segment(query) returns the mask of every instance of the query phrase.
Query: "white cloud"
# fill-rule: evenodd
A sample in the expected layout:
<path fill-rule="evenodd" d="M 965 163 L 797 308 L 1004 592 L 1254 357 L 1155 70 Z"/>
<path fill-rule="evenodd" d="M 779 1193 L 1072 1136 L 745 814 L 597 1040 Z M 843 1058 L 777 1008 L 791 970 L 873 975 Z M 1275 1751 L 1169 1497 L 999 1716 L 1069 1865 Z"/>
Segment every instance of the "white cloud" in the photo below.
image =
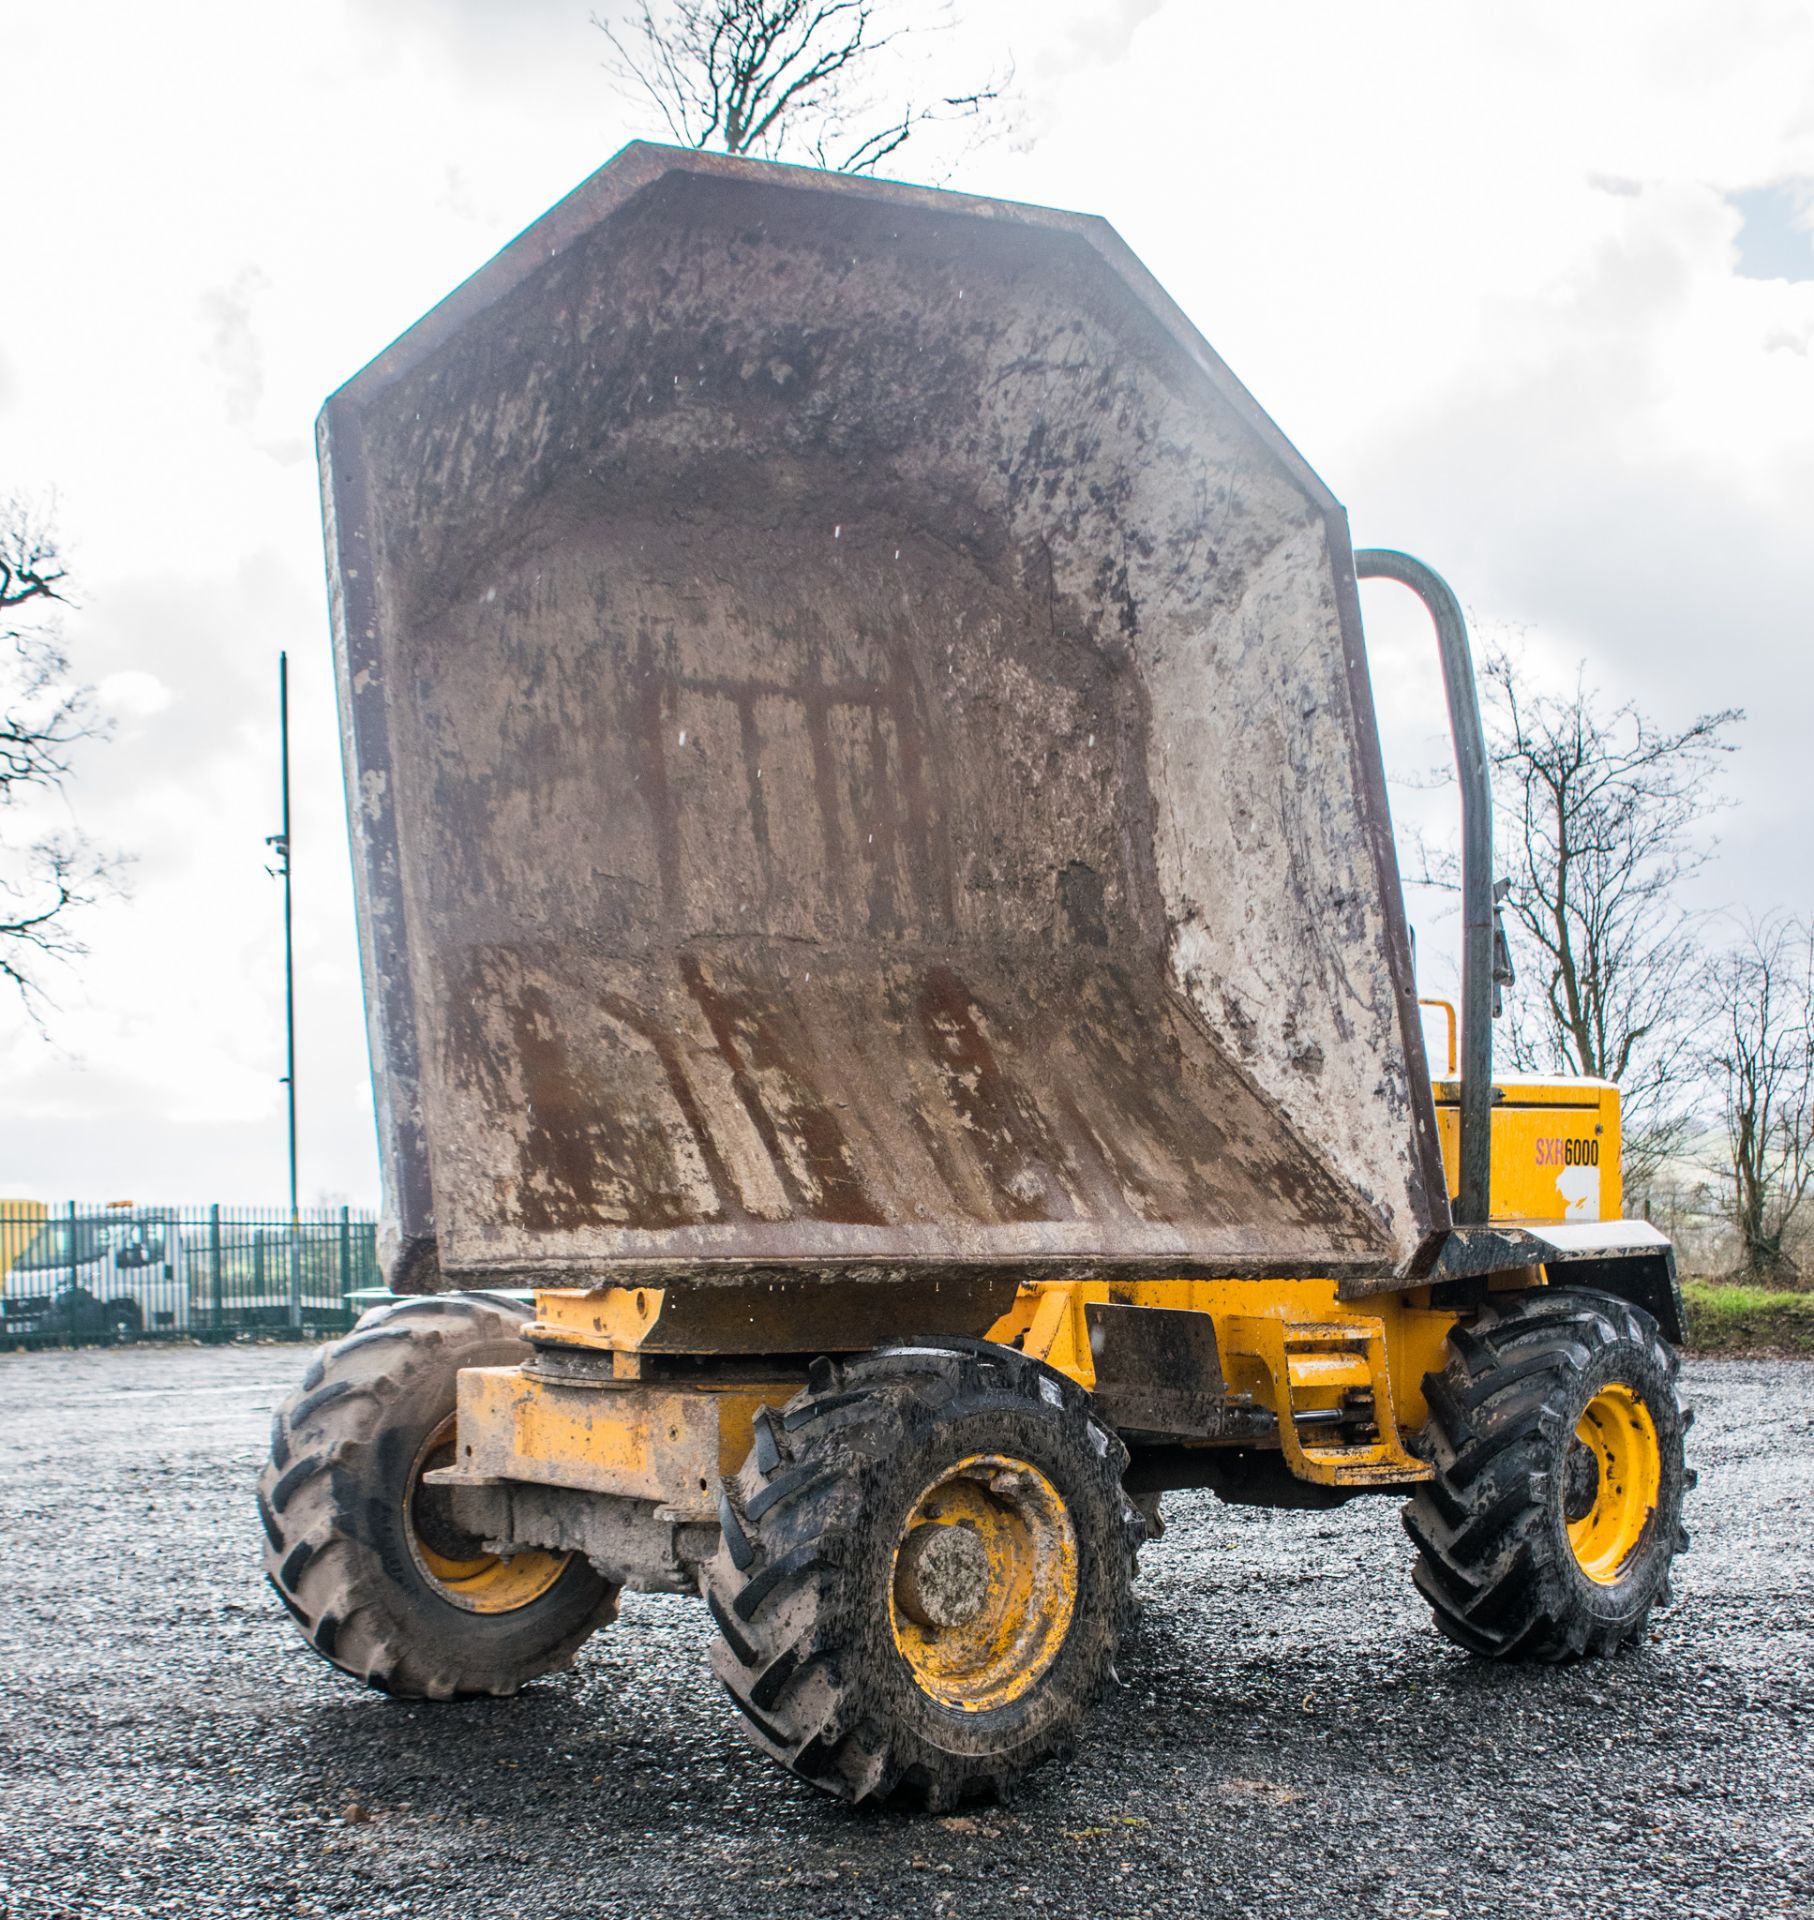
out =
<path fill-rule="evenodd" d="M 255 322 L 255 304 L 271 284 L 266 274 L 255 264 L 242 265 L 227 284 L 205 288 L 197 302 L 207 330 L 203 359 L 220 377 L 227 418 L 232 425 L 246 426 L 255 416 L 264 391 L 263 351 Z"/>
<path fill-rule="evenodd" d="M 106 713 L 121 719 L 144 720 L 164 712 L 170 705 L 174 697 L 170 689 L 153 673 L 140 669 L 126 669 L 106 675 L 95 688 L 99 704 Z"/>

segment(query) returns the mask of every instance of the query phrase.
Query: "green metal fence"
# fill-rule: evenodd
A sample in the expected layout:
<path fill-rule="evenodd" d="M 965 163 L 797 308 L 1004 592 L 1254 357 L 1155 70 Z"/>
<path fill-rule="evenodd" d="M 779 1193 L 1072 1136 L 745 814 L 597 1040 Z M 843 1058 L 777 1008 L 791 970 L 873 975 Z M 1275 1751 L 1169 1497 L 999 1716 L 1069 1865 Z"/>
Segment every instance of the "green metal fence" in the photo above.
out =
<path fill-rule="evenodd" d="M 309 1337 L 345 1330 L 353 1318 L 347 1295 L 380 1284 L 373 1215 L 346 1208 L 304 1210 L 293 1223 L 287 1212 L 218 1206 L 187 1207 L 0 1201 L 0 1346 L 162 1338 Z"/>

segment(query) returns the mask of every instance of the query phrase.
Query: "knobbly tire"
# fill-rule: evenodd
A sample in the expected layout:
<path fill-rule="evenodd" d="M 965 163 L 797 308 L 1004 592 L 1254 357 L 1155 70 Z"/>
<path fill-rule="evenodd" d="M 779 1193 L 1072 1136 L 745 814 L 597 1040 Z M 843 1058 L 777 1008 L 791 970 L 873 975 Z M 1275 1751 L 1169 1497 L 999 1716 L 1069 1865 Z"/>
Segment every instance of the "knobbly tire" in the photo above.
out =
<path fill-rule="evenodd" d="M 1557 1661 L 1611 1654 L 1639 1639 L 1654 1605 L 1668 1600 L 1671 1562 L 1689 1542 L 1681 1523 L 1682 1497 L 1694 1481 L 1682 1458 L 1690 1418 L 1677 1393 L 1678 1358 L 1648 1314 L 1624 1301 L 1591 1291 L 1549 1288 L 1491 1297 L 1478 1316 L 1452 1331 L 1448 1366 L 1424 1381 L 1431 1413 L 1423 1445 L 1436 1477 L 1418 1488 L 1402 1515 L 1419 1554 L 1414 1577 L 1445 1636 L 1485 1658 Z"/>
<path fill-rule="evenodd" d="M 969 1797 L 1002 1796 L 1042 1761 L 1069 1751 L 1133 1617 L 1132 1579 L 1144 1524 L 1121 1488 L 1127 1453 L 1073 1382 L 1012 1350 L 979 1342 L 942 1341 L 882 1350 L 849 1363 L 816 1362 L 805 1391 L 758 1417 L 751 1456 L 720 1496 L 722 1542 L 701 1583 L 719 1630 L 711 1661 L 759 1747 L 810 1784 L 851 1803 L 897 1798 L 943 1811 Z"/>
<path fill-rule="evenodd" d="M 423 1472 L 452 1460 L 456 1375 L 463 1366 L 514 1365 L 524 1357 L 525 1307 L 509 1298 L 480 1293 L 419 1297 L 372 1311 L 347 1338 L 322 1350 L 274 1419 L 270 1457 L 257 1487 L 267 1577 L 317 1653 L 371 1687 L 401 1696 L 443 1699 L 466 1695 L 507 1695 L 540 1676 L 569 1666 L 579 1645 L 615 1615 L 617 1590 L 578 1555 L 526 1554 L 500 1559 L 454 1525 L 447 1495 L 420 1483 Z"/>

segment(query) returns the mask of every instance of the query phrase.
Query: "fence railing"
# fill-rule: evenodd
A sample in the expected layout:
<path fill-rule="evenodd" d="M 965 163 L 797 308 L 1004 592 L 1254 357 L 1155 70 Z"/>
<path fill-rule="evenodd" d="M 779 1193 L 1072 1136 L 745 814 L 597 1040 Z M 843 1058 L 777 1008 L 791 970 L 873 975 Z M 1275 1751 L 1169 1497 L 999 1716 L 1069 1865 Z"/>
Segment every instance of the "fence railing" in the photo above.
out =
<path fill-rule="evenodd" d="M 0 1201 L 0 1345 L 162 1338 L 305 1337 L 344 1330 L 353 1318 L 346 1296 L 381 1284 L 376 1257 L 376 1227 L 371 1213 L 347 1208 L 310 1208 L 292 1220 L 286 1211 L 213 1205 L 197 1207 Z"/>

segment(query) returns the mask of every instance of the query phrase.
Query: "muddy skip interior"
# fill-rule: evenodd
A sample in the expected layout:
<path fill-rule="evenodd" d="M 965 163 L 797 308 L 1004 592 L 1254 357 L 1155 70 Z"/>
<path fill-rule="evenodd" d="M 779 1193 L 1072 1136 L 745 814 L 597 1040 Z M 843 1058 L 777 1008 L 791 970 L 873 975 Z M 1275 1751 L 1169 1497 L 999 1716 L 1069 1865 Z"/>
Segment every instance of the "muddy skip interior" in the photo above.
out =
<path fill-rule="evenodd" d="M 928 195 L 793 191 L 678 171 L 656 179 L 547 260 L 521 264 L 394 369 L 361 410 L 387 718 L 381 802 L 393 810 L 425 1150 L 442 1261 L 452 1270 L 605 1261 L 741 1268 L 1034 1261 L 1044 1268 L 1391 1269 L 1415 1246 L 1422 1220 L 1400 920 L 1346 584 L 1339 514 L 1257 410 L 1074 221 L 981 219 Z"/>

